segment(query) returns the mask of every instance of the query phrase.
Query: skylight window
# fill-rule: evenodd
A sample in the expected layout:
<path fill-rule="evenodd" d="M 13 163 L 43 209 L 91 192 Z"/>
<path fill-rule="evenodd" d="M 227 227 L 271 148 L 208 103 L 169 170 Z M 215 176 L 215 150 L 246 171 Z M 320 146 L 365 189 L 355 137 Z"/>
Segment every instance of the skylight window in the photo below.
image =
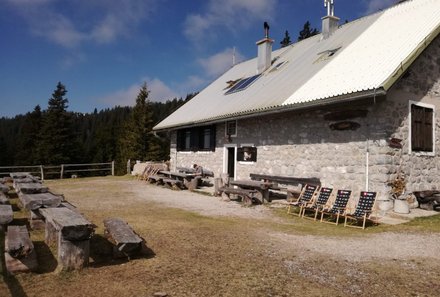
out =
<path fill-rule="evenodd" d="M 341 47 L 340 47 L 333 49 L 324 51 L 317 54 L 319 55 L 318 59 L 316 59 L 314 63 L 316 63 L 330 59 L 333 56 L 337 53 L 337 51 L 341 49 Z"/>
<path fill-rule="evenodd" d="M 254 75 L 254 76 L 242 79 L 239 81 L 228 90 L 225 94 L 226 95 L 244 90 L 257 80 L 261 75 L 262 74 L 257 74 L 259 75 Z"/>

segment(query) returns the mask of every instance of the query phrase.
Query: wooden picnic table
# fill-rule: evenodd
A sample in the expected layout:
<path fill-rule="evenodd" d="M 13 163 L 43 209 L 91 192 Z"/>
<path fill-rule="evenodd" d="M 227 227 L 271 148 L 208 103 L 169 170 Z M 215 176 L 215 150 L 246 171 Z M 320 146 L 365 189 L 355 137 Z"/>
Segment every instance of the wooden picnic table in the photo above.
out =
<path fill-rule="evenodd" d="M 274 184 L 271 182 L 264 181 L 250 180 L 233 180 L 229 182 L 230 185 L 240 187 L 238 188 L 247 189 L 251 189 L 259 191 L 262 195 L 263 199 L 263 204 L 265 199 L 269 202 L 271 201 L 269 195 L 269 191 L 270 187 Z"/>
<path fill-rule="evenodd" d="M 190 190 L 194 190 L 196 188 L 201 177 L 199 174 L 193 173 L 189 173 L 166 171 L 160 171 L 159 173 L 168 177 L 175 180 L 183 181 L 183 185 Z M 163 182 L 165 183 L 171 180 L 164 179 Z"/>

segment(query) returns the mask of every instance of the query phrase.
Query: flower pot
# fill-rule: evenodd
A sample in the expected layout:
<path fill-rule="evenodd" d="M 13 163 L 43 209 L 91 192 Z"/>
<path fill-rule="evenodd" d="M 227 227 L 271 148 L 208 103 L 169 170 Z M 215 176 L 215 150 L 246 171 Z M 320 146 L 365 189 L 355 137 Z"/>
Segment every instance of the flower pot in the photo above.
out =
<path fill-rule="evenodd" d="M 405 200 L 396 199 L 394 202 L 394 211 L 395 213 L 404 214 L 409 214 L 410 212 L 410 210 L 408 202 Z"/>

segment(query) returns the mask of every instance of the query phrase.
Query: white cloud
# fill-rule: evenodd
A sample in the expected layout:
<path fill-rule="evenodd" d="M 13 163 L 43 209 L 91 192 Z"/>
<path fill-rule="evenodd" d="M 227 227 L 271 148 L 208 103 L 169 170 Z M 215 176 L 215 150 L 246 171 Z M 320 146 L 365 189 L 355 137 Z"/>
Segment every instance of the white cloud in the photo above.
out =
<path fill-rule="evenodd" d="M 365 1 L 367 6 L 366 9 L 366 14 L 370 14 L 389 7 L 394 4 L 398 2 L 398 0 L 364 0 L 364 3 Z"/>
<path fill-rule="evenodd" d="M 71 0 L 3 0 L 22 18 L 27 22 L 32 33 L 38 36 L 41 36 L 57 44 L 67 48 L 77 47 L 85 42 L 100 43 L 107 43 L 112 42 L 121 37 L 130 35 L 130 33 L 141 21 L 146 20 L 154 8 L 157 0 L 127 0 L 123 1 L 115 0 L 96 0 L 92 1 L 80 0 L 75 1 Z M 65 4 L 74 5 L 75 9 L 78 13 L 66 14 L 61 8 Z"/>
<path fill-rule="evenodd" d="M 163 102 L 167 100 L 176 98 L 180 96 L 162 81 L 156 78 L 157 79 L 154 79 L 149 82 L 147 80 L 147 86 L 150 91 L 150 95 L 149 97 L 151 101 L 158 101 Z"/>
<path fill-rule="evenodd" d="M 228 48 L 223 51 L 207 58 L 199 59 L 198 62 L 202 67 L 206 74 L 211 78 L 216 78 L 227 70 L 232 66 L 233 58 L 233 48 Z M 236 50 L 235 55 L 236 62 L 240 62 L 240 61 L 244 60 L 244 56 Z"/>
<path fill-rule="evenodd" d="M 148 100 L 155 101 L 164 102 L 171 99 L 177 98 L 182 96 L 179 95 L 163 82 L 159 79 L 155 78 L 151 79 L 146 78 L 141 80 L 142 82 L 131 85 L 124 89 L 118 90 L 110 94 L 105 95 L 97 100 L 109 106 L 133 106 L 136 101 L 136 97 L 137 97 L 142 86 L 145 81 L 147 82 L 147 88 L 150 92 Z"/>
<path fill-rule="evenodd" d="M 184 26 L 184 32 L 185 36 L 199 46 L 209 38 L 213 38 L 213 28 L 220 27 L 227 28 L 230 32 L 235 33 L 242 29 L 247 29 L 255 20 L 269 20 L 273 18 L 278 0 L 243 0 L 239 1 L 233 0 L 225 0 L 221 1 L 215 0 L 209 0 L 209 1 L 205 14 L 192 14 L 187 16 Z"/>

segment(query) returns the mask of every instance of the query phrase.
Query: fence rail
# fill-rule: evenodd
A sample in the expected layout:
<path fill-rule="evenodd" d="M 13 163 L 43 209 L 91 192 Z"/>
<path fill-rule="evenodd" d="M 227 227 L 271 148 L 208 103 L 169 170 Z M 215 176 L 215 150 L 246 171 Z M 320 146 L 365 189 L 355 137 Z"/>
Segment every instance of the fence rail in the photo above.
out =
<path fill-rule="evenodd" d="M 112 176 L 116 175 L 115 174 L 115 163 L 114 161 L 107 163 L 96 163 L 74 164 L 63 164 L 55 166 L 42 165 L 28 166 L 0 166 L 0 176 L 7 175 L 12 172 L 27 172 L 38 175 L 39 175 L 43 181 L 47 176 L 59 176 L 60 180 L 64 178 L 66 173 L 93 172 L 106 171 L 110 171 Z"/>

